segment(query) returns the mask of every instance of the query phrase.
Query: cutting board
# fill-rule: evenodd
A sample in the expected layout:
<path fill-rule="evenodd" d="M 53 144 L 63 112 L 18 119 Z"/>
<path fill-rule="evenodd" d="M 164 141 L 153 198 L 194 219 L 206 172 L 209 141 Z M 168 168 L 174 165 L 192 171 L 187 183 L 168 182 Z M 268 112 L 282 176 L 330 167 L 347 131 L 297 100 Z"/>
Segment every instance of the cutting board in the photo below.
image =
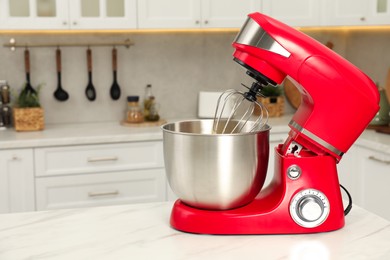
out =
<path fill-rule="evenodd" d="M 301 95 L 299 91 L 296 87 L 293 82 L 286 78 L 283 85 L 284 87 L 284 92 L 287 99 L 293 108 L 297 109 L 299 106 L 301 102 Z"/>
<path fill-rule="evenodd" d="M 160 126 L 166 123 L 166 120 L 161 119 L 158 121 L 151 122 L 147 121 L 139 123 L 130 123 L 125 121 L 121 121 L 120 123 L 122 126 L 133 127 L 151 127 Z"/>
<path fill-rule="evenodd" d="M 385 89 L 388 102 L 390 102 L 390 67 L 388 70 L 385 86 Z"/>

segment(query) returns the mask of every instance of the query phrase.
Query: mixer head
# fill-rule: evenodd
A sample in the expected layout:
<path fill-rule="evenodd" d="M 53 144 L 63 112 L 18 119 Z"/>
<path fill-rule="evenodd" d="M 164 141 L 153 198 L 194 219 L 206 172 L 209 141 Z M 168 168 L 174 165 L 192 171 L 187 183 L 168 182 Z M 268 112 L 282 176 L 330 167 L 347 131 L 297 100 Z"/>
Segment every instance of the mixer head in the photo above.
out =
<path fill-rule="evenodd" d="M 346 60 L 325 46 L 306 35 L 268 16 L 258 13 L 251 13 L 233 42 L 234 52 L 234 60 L 247 70 L 247 74 L 263 85 L 274 85 L 281 84 L 287 75 L 294 81 L 301 95 L 301 104 L 289 124 L 291 130 L 283 148 L 283 153 L 288 155 L 290 145 L 297 143 L 306 149 L 320 155 L 330 154 L 339 160 L 364 130 L 378 110 L 379 95 L 374 83 L 363 72 Z M 331 88 L 338 92 L 331 100 L 324 93 Z M 359 118 L 346 117 L 351 113 L 359 114 Z M 343 104 L 343 109 L 340 109 L 340 104 Z"/>

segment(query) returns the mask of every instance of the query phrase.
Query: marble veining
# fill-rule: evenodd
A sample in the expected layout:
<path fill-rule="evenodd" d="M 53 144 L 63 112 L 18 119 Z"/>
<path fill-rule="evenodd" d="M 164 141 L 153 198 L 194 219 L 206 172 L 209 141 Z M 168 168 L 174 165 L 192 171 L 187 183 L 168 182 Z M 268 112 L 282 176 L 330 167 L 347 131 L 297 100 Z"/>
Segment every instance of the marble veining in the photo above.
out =
<path fill-rule="evenodd" d="M 325 259 L 390 259 L 390 222 L 383 219 L 356 206 L 346 218 L 346 225 L 343 229 L 328 233 L 293 235 L 241 235 L 237 236 L 211 235 L 200 235 L 184 233 L 172 229 L 169 225 L 169 219 L 172 202 L 152 203 L 114 206 L 7 214 L 0 215 L 0 259 L 158 259 Z"/>

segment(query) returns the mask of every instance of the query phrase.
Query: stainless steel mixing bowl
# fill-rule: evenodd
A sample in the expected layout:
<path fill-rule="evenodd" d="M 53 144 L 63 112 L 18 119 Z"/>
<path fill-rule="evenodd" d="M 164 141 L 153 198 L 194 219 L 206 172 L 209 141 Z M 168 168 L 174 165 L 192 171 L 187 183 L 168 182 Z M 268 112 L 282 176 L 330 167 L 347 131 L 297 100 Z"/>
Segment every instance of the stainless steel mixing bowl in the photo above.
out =
<path fill-rule="evenodd" d="M 213 120 L 194 120 L 192 121 L 182 121 L 163 125 L 164 155 L 166 173 L 170 186 L 175 193 L 184 203 L 197 208 L 217 210 L 225 210 L 242 206 L 252 201 L 260 191 L 264 183 L 268 166 L 269 152 L 269 132 L 270 128 L 267 124 L 260 130 L 249 133 L 225 134 L 212 134 Z M 251 127 L 251 122 L 247 123 L 248 132 Z M 235 126 L 236 121 L 230 125 Z"/>

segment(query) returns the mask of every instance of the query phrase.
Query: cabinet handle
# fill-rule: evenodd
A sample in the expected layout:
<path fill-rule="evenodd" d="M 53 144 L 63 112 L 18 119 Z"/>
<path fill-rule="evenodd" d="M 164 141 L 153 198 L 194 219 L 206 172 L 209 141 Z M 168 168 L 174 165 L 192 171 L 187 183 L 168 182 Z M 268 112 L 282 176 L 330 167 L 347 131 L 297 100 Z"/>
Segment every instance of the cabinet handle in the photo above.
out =
<path fill-rule="evenodd" d="M 97 162 L 112 161 L 117 161 L 118 159 L 118 157 L 114 156 L 110 157 L 93 157 L 87 158 L 87 161 L 92 163 Z"/>
<path fill-rule="evenodd" d="M 77 25 L 77 21 L 73 21 L 73 25 Z"/>
<path fill-rule="evenodd" d="M 21 159 L 16 155 L 12 155 L 11 160 L 13 161 L 17 161 Z"/>
<path fill-rule="evenodd" d="M 197 20 L 196 19 L 195 24 L 199 24 L 200 22 L 201 21 Z"/>
<path fill-rule="evenodd" d="M 207 25 L 209 22 L 210 21 L 206 20 L 203 22 Z"/>
<path fill-rule="evenodd" d="M 373 161 L 379 162 L 387 165 L 390 165 L 390 160 L 384 160 L 377 158 L 374 156 L 370 156 L 367 158 Z"/>
<path fill-rule="evenodd" d="M 88 196 L 91 197 L 107 196 L 114 196 L 119 195 L 119 191 L 117 190 L 113 190 L 115 191 L 101 192 L 88 192 Z"/>
<path fill-rule="evenodd" d="M 361 17 L 360 20 L 361 21 L 365 21 L 367 19 L 365 17 Z"/>

